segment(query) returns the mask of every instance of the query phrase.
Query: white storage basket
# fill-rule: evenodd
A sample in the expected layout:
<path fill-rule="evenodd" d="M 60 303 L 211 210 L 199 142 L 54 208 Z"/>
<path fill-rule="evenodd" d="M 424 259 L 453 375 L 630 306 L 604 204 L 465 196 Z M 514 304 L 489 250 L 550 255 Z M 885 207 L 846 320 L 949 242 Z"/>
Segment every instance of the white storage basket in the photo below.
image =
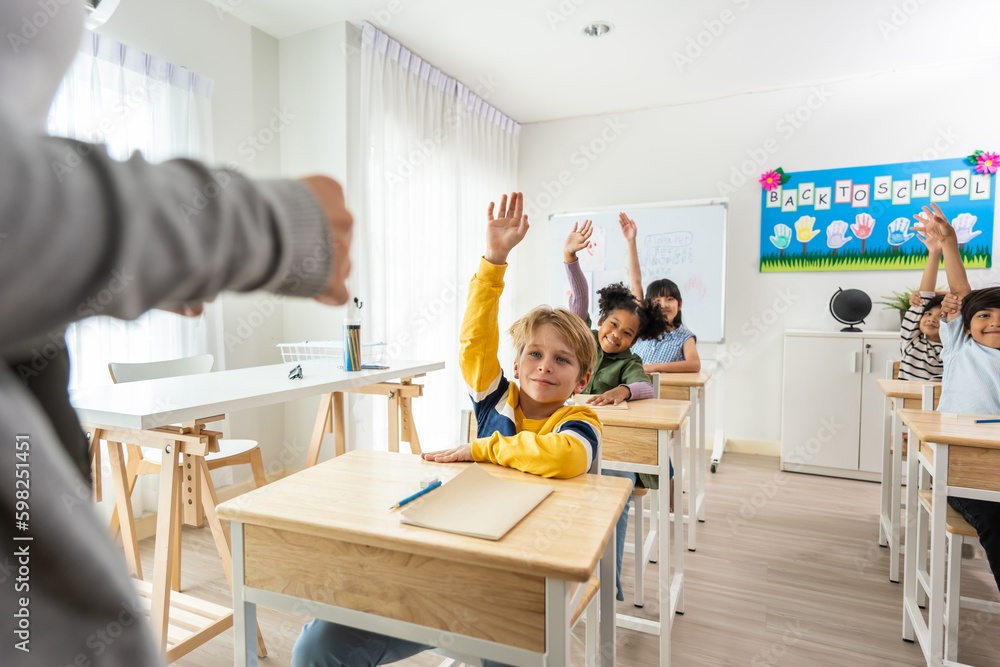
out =
<path fill-rule="evenodd" d="M 332 341 L 306 341 L 298 343 L 283 343 L 277 345 L 281 353 L 283 362 L 307 362 L 343 365 L 343 341 L 334 340 Z M 362 365 L 384 365 L 386 358 L 386 344 L 380 342 L 362 343 Z"/>

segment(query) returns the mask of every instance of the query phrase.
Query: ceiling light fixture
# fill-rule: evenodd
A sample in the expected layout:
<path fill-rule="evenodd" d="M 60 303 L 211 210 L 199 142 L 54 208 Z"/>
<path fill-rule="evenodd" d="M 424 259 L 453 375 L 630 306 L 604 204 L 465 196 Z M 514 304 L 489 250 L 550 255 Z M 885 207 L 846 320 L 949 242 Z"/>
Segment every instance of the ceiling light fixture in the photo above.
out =
<path fill-rule="evenodd" d="M 613 24 L 605 22 L 595 22 L 584 27 L 583 30 L 584 34 L 591 37 L 600 37 L 610 33 L 613 29 Z"/>

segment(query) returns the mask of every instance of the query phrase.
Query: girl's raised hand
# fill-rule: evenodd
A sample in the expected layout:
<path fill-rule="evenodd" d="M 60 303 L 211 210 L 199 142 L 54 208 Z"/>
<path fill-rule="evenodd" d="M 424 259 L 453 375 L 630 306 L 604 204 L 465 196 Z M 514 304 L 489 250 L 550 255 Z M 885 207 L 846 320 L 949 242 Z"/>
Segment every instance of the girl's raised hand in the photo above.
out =
<path fill-rule="evenodd" d="M 624 212 L 620 212 L 619 217 L 619 221 L 624 238 L 628 242 L 634 242 L 637 236 L 637 228 L 635 222 L 627 216 Z"/>
<path fill-rule="evenodd" d="M 527 215 L 523 215 L 523 193 L 515 192 L 510 195 L 509 207 L 507 195 L 502 196 L 496 217 L 494 217 L 494 202 L 490 202 L 488 209 L 487 242 L 487 251 L 485 258 L 491 263 L 497 265 L 504 265 L 509 253 L 525 236 L 529 227 Z"/>
<path fill-rule="evenodd" d="M 578 223 L 574 223 L 573 228 L 568 235 L 564 247 L 564 262 L 569 263 L 576 261 L 576 253 L 586 248 L 593 231 L 591 220 L 585 220 L 582 226 L 578 227 Z"/>

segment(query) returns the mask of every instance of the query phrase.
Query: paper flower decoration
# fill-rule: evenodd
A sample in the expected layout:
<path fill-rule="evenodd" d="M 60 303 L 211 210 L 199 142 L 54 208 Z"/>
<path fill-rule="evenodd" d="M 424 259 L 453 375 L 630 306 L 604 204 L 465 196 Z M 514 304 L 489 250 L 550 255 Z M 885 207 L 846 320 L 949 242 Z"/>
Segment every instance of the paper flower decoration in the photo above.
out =
<path fill-rule="evenodd" d="M 992 174 L 996 173 L 1000 164 L 1000 157 L 997 153 L 987 151 L 977 150 L 967 157 L 966 161 L 973 166 L 976 167 L 975 172 L 982 174 Z"/>
<path fill-rule="evenodd" d="M 772 190 L 787 182 L 790 178 L 790 176 L 784 173 L 781 167 L 774 170 L 770 170 L 761 175 L 759 182 L 764 190 Z"/>
<path fill-rule="evenodd" d="M 983 151 L 978 153 L 975 171 L 982 174 L 992 174 L 996 173 L 1000 164 L 1000 156 L 993 152 L 987 152 Z"/>
<path fill-rule="evenodd" d="M 780 175 L 773 170 L 769 170 L 760 176 L 760 183 L 764 190 L 771 190 L 777 188 L 780 184 Z"/>

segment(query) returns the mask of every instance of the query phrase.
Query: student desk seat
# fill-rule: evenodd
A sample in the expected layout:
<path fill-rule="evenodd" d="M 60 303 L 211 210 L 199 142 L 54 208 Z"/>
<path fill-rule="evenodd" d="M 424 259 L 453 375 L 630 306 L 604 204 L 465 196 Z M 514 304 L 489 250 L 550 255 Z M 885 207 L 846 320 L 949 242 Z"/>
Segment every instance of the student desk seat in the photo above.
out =
<path fill-rule="evenodd" d="M 890 548 L 890 565 L 889 580 L 895 583 L 899 583 L 899 557 L 901 540 L 900 505 L 902 462 L 902 447 L 891 443 L 902 443 L 902 423 L 899 418 L 899 410 L 904 409 L 934 410 L 941 394 L 941 383 L 892 379 L 888 377 L 877 379 L 878 385 L 885 395 L 886 403 L 885 421 L 883 431 L 883 456 L 881 474 L 881 502 L 879 532 L 879 544 Z M 886 375 L 891 374 L 899 362 L 889 362 Z M 925 387 L 931 387 L 932 395 L 925 400 Z"/>
<path fill-rule="evenodd" d="M 614 582 L 615 556 L 614 526 L 628 496 L 628 480 L 600 475 L 582 475 L 566 480 L 548 479 L 485 463 L 489 473 L 505 479 L 551 486 L 555 490 L 497 542 L 405 525 L 389 506 L 412 492 L 422 478 L 437 476 L 445 482 L 462 471 L 469 463 L 437 464 L 407 454 L 354 450 L 218 506 L 219 516 L 231 522 L 234 572 L 235 665 L 256 665 L 253 635 L 257 604 L 304 613 L 334 622 L 523 667 L 543 667 L 569 665 L 570 621 L 579 595 L 599 563 L 601 580 Z M 600 653 L 603 665 L 614 665 L 615 639 L 614 586 L 600 586 Z"/>
<path fill-rule="evenodd" d="M 597 410 L 603 425 L 602 468 L 608 469 L 657 474 L 664 489 L 669 478 L 669 462 L 672 448 L 683 444 L 687 419 L 691 404 L 687 401 L 663 399 L 647 399 L 628 403 L 628 410 Z M 671 533 L 666 511 L 661 508 L 670 507 L 668 503 L 660 502 L 662 520 L 659 524 L 657 546 L 659 562 L 659 621 L 650 621 L 621 614 L 617 616 L 618 626 L 659 636 L 659 665 L 668 667 L 670 663 L 670 630 L 674 615 L 683 613 L 683 523 L 678 513 L 673 526 L 673 552 L 670 551 Z M 674 501 L 676 511 L 681 509 L 684 468 L 682 456 L 674 456 L 675 478 Z"/>
<path fill-rule="evenodd" d="M 205 430 L 203 424 L 221 419 L 228 412 L 251 409 L 304 397 L 412 376 L 444 368 L 444 362 L 397 361 L 391 368 L 350 372 L 328 365 L 303 363 L 303 379 L 288 379 L 288 371 L 295 365 L 287 363 L 197 375 L 145 380 L 78 391 L 70 396 L 84 429 L 92 433 L 92 441 L 107 440 L 112 464 L 117 509 L 126 546 L 134 544 L 135 526 L 121 446 L 123 442 L 162 450 L 157 507 L 156 537 L 151 588 L 142 593 L 149 600 L 150 618 L 154 639 L 167 662 L 174 661 L 228 628 L 232 622 L 231 611 L 219 608 L 170 591 L 174 538 L 179 527 L 178 500 L 187 468 L 200 470 L 202 502 L 227 578 L 231 581 L 231 557 L 229 537 L 215 512 L 216 500 L 204 455 L 217 450 L 219 433 Z M 143 578 L 137 550 L 126 547 L 125 554 L 129 570 L 139 579 Z M 191 619 L 186 608 L 201 606 L 206 610 L 199 619 Z"/>
<path fill-rule="evenodd" d="M 908 515 L 920 516 L 917 478 L 921 467 L 933 476 L 930 517 L 930 555 L 928 617 L 926 623 L 917 601 L 918 584 L 917 573 L 918 539 L 911 539 L 908 531 L 905 547 L 903 623 L 903 639 L 919 642 L 928 665 L 957 665 L 946 657 L 944 649 L 945 614 L 945 547 L 948 510 L 947 496 L 955 496 L 1000 502 L 1000 423 L 976 424 L 974 419 L 992 416 L 935 412 L 902 409 L 898 416 L 910 431 L 907 496 Z"/>

